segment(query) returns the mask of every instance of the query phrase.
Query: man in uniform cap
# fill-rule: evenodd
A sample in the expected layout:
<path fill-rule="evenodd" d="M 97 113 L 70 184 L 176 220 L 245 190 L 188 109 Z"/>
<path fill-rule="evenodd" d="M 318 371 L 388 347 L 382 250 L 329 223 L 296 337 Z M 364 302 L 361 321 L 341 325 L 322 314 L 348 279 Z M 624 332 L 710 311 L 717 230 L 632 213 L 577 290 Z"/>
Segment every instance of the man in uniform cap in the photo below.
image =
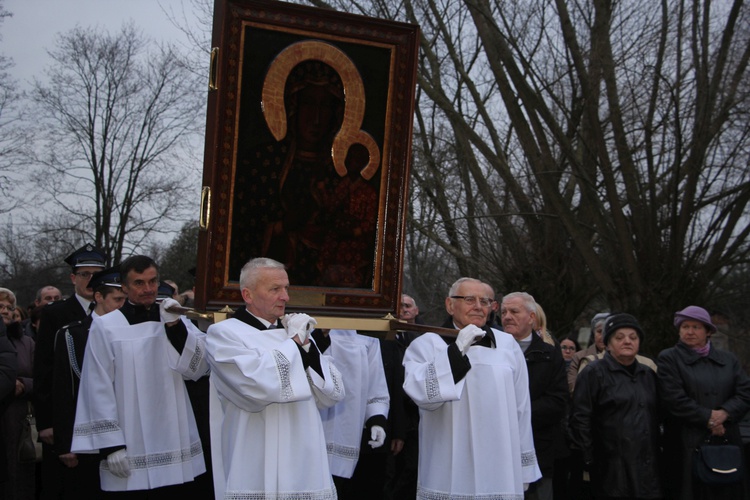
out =
<path fill-rule="evenodd" d="M 167 298 L 172 298 L 176 300 L 175 293 L 176 295 L 176 287 L 169 282 L 162 280 L 159 284 L 157 291 L 157 303 Z"/>
<path fill-rule="evenodd" d="M 105 267 L 106 258 L 103 252 L 91 244 L 87 244 L 70 254 L 64 261 L 72 268 L 70 277 L 75 293 L 65 300 L 52 303 L 44 307 L 36 339 L 34 366 L 34 377 L 35 393 L 34 402 L 37 426 L 43 446 L 42 481 L 41 499 L 57 498 L 62 487 L 61 478 L 62 465 L 54 452 L 53 416 L 54 412 L 52 397 L 53 387 L 54 343 L 56 332 L 63 326 L 86 317 L 94 294 L 93 290 L 86 288 L 92 275 Z"/>
<path fill-rule="evenodd" d="M 63 498 L 95 498 L 101 496 L 98 455 L 77 455 L 70 452 L 83 357 L 92 321 L 98 317 L 120 308 L 125 302 L 126 296 L 121 287 L 119 266 L 102 270 L 94 274 L 89 281 L 88 288 L 94 292 L 95 307 L 91 314 L 58 330 L 55 340 L 54 380 L 53 403 L 54 407 L 53 424 L 55 431 L 54 449 L 62 463 L 66 466 L 62 472 Z"/>

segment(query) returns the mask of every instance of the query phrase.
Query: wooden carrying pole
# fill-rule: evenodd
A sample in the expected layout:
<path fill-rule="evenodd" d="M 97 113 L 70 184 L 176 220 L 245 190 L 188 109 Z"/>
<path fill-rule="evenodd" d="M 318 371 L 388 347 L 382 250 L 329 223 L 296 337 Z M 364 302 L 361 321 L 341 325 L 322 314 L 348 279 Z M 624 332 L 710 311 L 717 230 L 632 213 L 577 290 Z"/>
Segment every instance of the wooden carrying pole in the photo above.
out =
<path fill-rule="evenodd" d="M 315 316 L 314 318 L 317 322 L 317 328 L 324 329 L 333 329 L 352 330 L 384 333 L 386 339 L 393 339 L 398 331 L 423 333 L 431 332 L 447 338 L 453 338 L 457 336 L 459 330 L 432 326 L 403 322 L 389 314 L 382 318 L 356 318 L 325 316 Z M 167 309 L 171 313 L 184 315 L 189 319 L 198 321 L 204 324 L 211 324 L 230 318 L 233 312 L 228 306 L 218 311 L 210 311 L 204 312 L 189 308 L 174 306 Z"/>

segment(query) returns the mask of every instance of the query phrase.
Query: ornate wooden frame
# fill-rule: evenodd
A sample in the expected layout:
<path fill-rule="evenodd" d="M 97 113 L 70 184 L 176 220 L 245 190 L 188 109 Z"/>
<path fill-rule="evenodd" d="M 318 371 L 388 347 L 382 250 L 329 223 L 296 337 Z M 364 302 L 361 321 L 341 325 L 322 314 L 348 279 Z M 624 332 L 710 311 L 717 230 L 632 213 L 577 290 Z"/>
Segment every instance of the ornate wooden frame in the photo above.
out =
<path fill-rule="evenodd" d="M 400 301 L 406 203 L 408 199 L 408 183 L 419 30 L 417 26 L 267 0 L 215 0 L 212 63 L 208 104 L 198 263 L 196 277 L 196 308 L 210 310 L 242 304 L 238 280 L 236 254 L 232 255 L 233 212 L 241 205 L 235 195 L 239 148 L 258 137 L 280 140 L 285 136 L 284 83 L 292 67 L 302 61 L 311 59 L 325 62 L 339 74 L 345 91 L 345 114 L 332 148 L 331 159 L 339 176 L 347 171 L 343 161 L 351 144 L 359 144 L 366 148 L 370 160 L 359 174 L 377 190 L 377 211 L 371 214 L 376 224 L 371 283 L 361 287 L 352 287 L 291 283 L 289 309 L 325 315 L 356 317 L 376 317 L 397 311 Z M 253 232 L 243 231 L 243 238 L 253 238 Z"/>

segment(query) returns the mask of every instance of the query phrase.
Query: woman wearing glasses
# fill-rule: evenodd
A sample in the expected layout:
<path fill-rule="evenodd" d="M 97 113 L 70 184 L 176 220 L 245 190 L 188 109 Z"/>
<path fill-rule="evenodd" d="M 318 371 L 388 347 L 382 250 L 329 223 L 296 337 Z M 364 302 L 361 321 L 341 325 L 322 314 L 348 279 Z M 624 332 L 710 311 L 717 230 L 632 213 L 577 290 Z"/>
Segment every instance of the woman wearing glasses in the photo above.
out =
<path fill-rule="evenodd" d="M 565 362 L 566 373 L 576 352 L 580 351 L 580 346 L 577 341 L 573 336 L 569 336 L 560 341 L 561 350 Z"/>

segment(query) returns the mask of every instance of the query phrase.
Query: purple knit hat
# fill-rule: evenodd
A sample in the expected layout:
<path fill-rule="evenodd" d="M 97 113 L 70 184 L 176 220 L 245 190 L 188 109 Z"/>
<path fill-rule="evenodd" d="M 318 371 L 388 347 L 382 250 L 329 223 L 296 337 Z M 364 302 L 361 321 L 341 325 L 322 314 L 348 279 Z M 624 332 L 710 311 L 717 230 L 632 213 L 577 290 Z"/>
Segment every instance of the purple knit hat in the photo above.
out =
<path fill-rule="evenodd" d="M 689 306 L 684 309 L 675 313 L 674 320 L 674 325 L 679 328 L 682 323 L 686 320 L 694 320 L 703 323 L 706 327 L 709 333 L 717 332 L 716 326 L 712 322 L 709 313 L 704 309 L 698 306 Z"/>

